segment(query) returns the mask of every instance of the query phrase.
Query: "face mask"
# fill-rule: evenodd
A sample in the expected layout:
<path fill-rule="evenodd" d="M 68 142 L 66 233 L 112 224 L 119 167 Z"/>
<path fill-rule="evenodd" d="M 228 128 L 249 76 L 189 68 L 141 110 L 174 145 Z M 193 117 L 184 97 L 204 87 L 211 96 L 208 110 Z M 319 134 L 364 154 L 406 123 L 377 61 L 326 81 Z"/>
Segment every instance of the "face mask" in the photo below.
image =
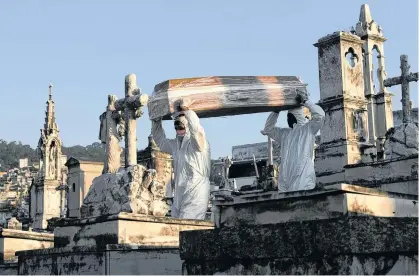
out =
<path fill-rule="evenodd" d="M 184 136 L 186 133 L 186 118 L 183 116 L 176 118 L 175 122 L 174 120 L 174 125 L 176 132 L 177 136 Z"/>

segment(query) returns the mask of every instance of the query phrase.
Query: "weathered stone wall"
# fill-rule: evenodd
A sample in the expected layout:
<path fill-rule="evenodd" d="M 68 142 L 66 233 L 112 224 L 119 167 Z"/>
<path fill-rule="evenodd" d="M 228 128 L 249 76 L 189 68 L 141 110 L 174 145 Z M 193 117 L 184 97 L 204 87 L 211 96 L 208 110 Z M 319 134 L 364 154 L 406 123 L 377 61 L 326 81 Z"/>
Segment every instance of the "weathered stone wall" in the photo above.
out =
<path fill-rule="evenodd" d="M 192 231 L 182 232 L 180 236 L 180 256 L 184 262 L 183 266 L 184 274 L 273 274 L 401 274 L 417 274 L 417 264 L 418 222 L 417 218 L 383 218 L 360 216 L 325 220 L 302 221 L 265 225 L 240 225 L 240 227 L 228 227 L 211 230 Z"/>
<path fill-rule="evenodd" d="M 16 263 L 9 263 L 5 264 L 0 264 L 0 275 L 18 275 L 18 264 Z"/>
<path fill-rule="evenodd" d="M 419 127 L 414 124 L 411 123 L 407 124 L 403 124 L 395 127 L 388 130 L 386 134 L 386 139 L 384 145 L 384 153 L 386 159 L 393 159 L 402 157 L 406 157 L 418 154 L 419 148 L 418 135 L 419 137 Z"/>
<path fill-rule="evenodd" d="M 177 275 L 181 274 L 182 263 L 179 257 L 179 251 L 177 247 L 159 247 L 132 245 L 112 245 L 103 250 L 92 250 L 92 248 L 76 247 L 72 249 L 56 248 L 55 249 L 19 252 L 19 256 L 18 271 L 20 275 Z"/>
<path fill-rule="evenodd" d="M 241 260 L 230 263 L 229 266 L 224 266 L 216 261 L 209 262 L 208 264 L 202 265 L 198 263 L 192 264 L 185 264 L 183 270 L 184 275 L 218 274 L 235 275 L 415 275 L 418 270 L 418 254 L 412 254 L 407 255 L 401 254 L 394 254 L 392 255 L 375 256 L 349 255 L 340 255 L 336 257 L 328 257 L 319 259 L 301 258 L 285 258 L 269 260 Z"/>
<path fill-rule="evenodd" d="M 345 167 L 345 178 L 347 182 L 368 187 L 378 187 L 383 190 L 388 191 L 411 194 L 418 194 L 418 187 L 417 183 L 418 179 L 418 154 L 408 157 L 361 164 L 349 165 Z"/>
<path fill-rule="evenodd" d="M 16 253 L 19 255 L 18 270 L 19 275 L 105 275 L 105 254 L 102 252 L 94 252 L 86 250 L 83 248 L 75 248 L 70 251 L 57 248 L 52 249 L 31 251 L 23 251 Z"/>
<path fill-rule="evenodd" d="M 117 245 L 113 246 L 108 246 L 107 251 L 107 275 L 181 275 L 182 262 L 179 257 L 179 251 L 178 247 L 169 248 L 157 247 L 147 247 L 135 245 L 126 245 L 124 246 Z"/>

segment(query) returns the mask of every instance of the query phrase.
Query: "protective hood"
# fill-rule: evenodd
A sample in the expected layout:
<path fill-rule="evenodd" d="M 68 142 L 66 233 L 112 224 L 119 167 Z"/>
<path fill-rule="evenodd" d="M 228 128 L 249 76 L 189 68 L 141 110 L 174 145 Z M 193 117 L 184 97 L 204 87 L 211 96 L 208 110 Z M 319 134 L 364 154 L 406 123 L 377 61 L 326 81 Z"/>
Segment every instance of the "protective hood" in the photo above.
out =
<path fill-rule="evenodd" d="M 305 118 L 304 113 L 303 107 L 298 108 L 292 109 L 291 109 L 287 112 L 293 114 L 297 121 L 297 126 L 301 126 L 308 122 L 309 121 Z"/>

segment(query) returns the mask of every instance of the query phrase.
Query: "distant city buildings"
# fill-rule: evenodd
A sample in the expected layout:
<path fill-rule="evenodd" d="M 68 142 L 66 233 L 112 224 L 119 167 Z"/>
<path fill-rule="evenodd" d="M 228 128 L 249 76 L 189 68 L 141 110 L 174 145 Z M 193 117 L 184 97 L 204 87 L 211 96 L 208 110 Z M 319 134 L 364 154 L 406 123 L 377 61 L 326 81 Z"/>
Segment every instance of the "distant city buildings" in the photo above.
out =
<path fill-rule="evenodd" d="M 28 158 L 23 158 L 25 159 L 19 159 L 19 168 L 29 167 L 28 166 L 29 162 Z"/>
<path fill-rule="evenodd" d="M 19 208 L 23 208 L 22 212 L 29 211 L 29 193 L 28 195 L 29 188 L 38 172 L 37 168 L 28 165 L 28 159 L 19 159 L 19 168 L 15 168 L 11 169 L 6 172 L 0 172 L 0 225 L 5 226 L 9 218 L 16 216 Z"/>

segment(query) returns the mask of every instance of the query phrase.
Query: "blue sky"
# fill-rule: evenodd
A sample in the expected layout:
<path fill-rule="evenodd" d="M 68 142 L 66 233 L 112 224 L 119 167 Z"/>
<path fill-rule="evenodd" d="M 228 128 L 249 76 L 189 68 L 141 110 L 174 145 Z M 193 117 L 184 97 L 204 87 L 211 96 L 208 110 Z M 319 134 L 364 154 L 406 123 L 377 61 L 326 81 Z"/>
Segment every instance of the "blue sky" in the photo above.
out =
<path fill-rule="evenodd" d="M 105 109 L 108 94 L 116 94 L 120 99 L 124 94 L 124 76 L 130 73 L 137 74 L 137 81 L 143 92 L 151 94 L 156 83 L 173 78 L 219 75 L 298 75 L 307 83 L 313 101 L 319 100 L 317 50 L 312 44 L 323 36 L 338 30 L 347 30 L 357 23 L 361 4 L 366 3 L 370 5 L 372 16 L 381 26 L 388 40 L 385 44 L 387 75 L 391 77 L 400 75 L 399 55 L 408 54 L 412 71 L 418 71 L 418 4 L 413 0 L 404 0 L 402 5 L 390 0 L 370 1 L 301 0 L 285 1 L 272 0 L 187 1 L 0 1 L 0 79 L 1 115 L 0 139 L 20 141 L 35 147 L 39 138 L 39 129 L 43 127 L 45 104 L 48 97 L 48 82 L 53 81 L 57 120 L 64 145 L 69 146 L 78 144 L 85 145 L 98 141 L 99 116 Z M 223 118 L 202 119 L 202 123 L 212 146 L 212 158 L 229 155 L 233 145 L 259 142 L 267 140 L 260 133 L 268 114 L 255 114 Z M 137 122 L 138 147 L 143 149 L 146 145 L 151 125 L 146 115 Z M 400 86 L 391 88 L 394 109 L 400 109 Z M 417 106 L 417 84 L 411 84 L 412 98 Z M 173 137 L 172 122 L 164 124 L 168 135 Z M 285 123 L 285 116 L 281 115 L 281 124 Z"/>

